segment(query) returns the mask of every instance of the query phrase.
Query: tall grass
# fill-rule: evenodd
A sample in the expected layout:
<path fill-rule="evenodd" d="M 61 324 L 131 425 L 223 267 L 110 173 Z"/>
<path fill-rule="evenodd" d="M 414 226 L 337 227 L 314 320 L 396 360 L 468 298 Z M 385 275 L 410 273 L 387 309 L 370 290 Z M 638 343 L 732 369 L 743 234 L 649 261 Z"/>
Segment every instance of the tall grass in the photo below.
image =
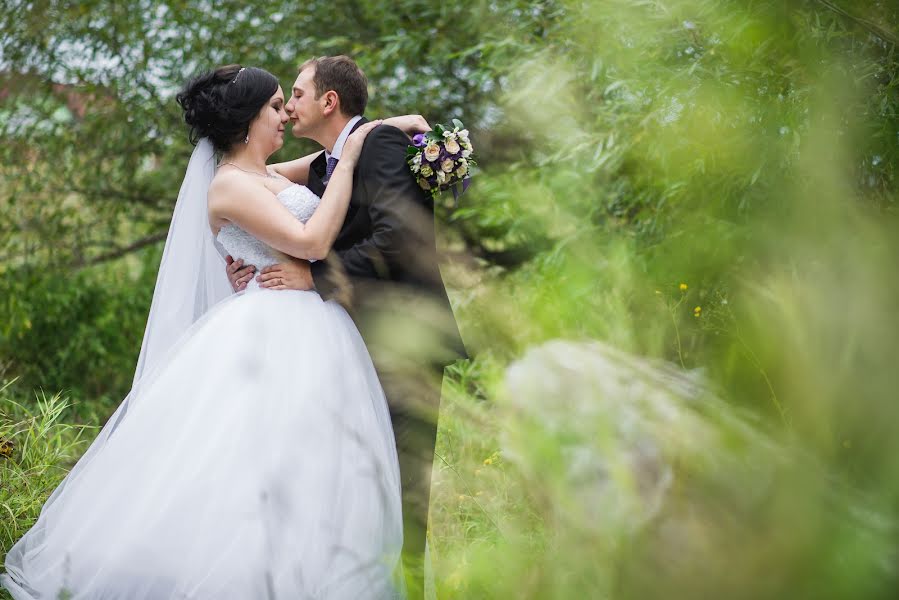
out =
<path fill-rule="evenodd" d="M 6 383 L 0 390 L 0 440 L 6 443 L 9 453 L 0 459 L 0 562 L 7 551 L 35 522 L 42 506 L 49 495 L 64 478 L 68 470 L 86 448 L 96 428 L 70 425 L 65 422 L 71 418 L 71 404 L 60 394 L 48 395 L 39 392 L 33 401 L 12 397 L 9 392 L 10 384 Z"/>

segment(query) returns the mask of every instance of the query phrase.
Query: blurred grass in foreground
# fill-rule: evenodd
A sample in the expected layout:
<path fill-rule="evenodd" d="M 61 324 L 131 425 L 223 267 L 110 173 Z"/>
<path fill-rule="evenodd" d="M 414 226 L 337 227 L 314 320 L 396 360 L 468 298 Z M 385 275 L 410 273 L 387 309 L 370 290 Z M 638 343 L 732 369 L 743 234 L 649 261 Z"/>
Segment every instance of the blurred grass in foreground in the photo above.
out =
<path fill-rule="evenodd" d="M 475 365 L 456 369 L 444 407 L 433 531 L 444 597 L 574 598 L 578 597 L 887 598 L 899 588 L 899 456 L 896 357 L 899 352 L 899 292 L 896 182 L 899 100 L 896 49 L 816 2 L 569 2 L 566 26 L 514 69 L 504 96 L 509 128 L 524 140 L 508 164 L 482 177 L 455 217 L 459 222 L 487 222 L 507 244 L 535 238 L 548 248 L 517 269 L 460 270 L 459 280 L 479 284 L 458 294 L 465 338 L 483 351 Z M 887 5 L 856 3 L 852 8 L 896 15 Z"/>

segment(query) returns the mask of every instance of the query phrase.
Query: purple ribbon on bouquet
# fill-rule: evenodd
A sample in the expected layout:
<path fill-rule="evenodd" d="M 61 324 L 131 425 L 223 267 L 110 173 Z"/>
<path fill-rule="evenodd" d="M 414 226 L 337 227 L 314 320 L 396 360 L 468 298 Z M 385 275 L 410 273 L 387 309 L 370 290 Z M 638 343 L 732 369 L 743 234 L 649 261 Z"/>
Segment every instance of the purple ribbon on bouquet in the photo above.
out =
<path fill-rule="evenodd" d="M 471 177 L 465 177 L 461 183 L 461 190 L 460 192 L 458 183 L 451 188 L 454 196 L 454 208 L 458 208 L 458 200 L 461 195 L 467 190 L 470 185 L 471 181 Z"/>

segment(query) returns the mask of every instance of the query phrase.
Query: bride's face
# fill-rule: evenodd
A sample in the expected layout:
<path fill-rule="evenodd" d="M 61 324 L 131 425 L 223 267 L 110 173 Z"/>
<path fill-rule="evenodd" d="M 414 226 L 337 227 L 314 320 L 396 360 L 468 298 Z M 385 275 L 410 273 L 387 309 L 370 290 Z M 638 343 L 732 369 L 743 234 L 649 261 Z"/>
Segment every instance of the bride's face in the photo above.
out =
<path fill-rule="evenodd" d="M 251 140 L 270 147 L 270 154 L 282 148 L 285 129 L 289 117 L 285 109 L 285 100 L 283 91 L 279 85 L 276 92 L 262 108 L 252 123 L 249 130 L 249 136 Z"/>

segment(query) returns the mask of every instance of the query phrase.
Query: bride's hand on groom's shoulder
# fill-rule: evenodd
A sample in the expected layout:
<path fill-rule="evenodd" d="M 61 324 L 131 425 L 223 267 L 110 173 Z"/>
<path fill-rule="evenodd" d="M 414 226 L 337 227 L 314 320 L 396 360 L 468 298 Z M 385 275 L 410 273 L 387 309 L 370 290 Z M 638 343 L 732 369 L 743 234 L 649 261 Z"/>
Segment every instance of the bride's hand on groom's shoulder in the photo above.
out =
<path fill-rule="evenodd" d="M 315 287 L 311 273 L 310 263 L 305 260 L 296 259 L 263 268 L 256 280 L 262 288 L 278 290 L 310 290 Z"/>
<path fill-rule="evenodd" d="M 339 162 L 337 164 L 337 168 L 345 167 L 354 168 L 360 154 L 365 139 L 372 130 L 384 122 L 380 120 L 375 120 L 367 123 L 357 128 L 347 139 L 344 145 Z"/>

